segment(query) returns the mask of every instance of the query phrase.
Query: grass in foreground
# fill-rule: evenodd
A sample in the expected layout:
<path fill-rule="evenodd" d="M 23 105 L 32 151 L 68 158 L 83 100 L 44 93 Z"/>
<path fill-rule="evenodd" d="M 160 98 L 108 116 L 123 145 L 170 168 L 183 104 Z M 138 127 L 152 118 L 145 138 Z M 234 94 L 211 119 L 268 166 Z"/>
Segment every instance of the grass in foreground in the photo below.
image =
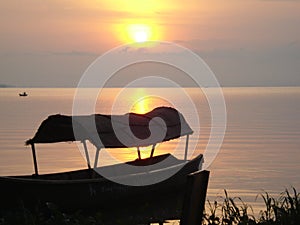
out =
<path fill-rule="evenodd" d="M 243 202 L 241 198 L 237 197 L 233 198 L 230 197 L 225 189 L 225 195 L 221 204 L 216 201 L 212 202 L 208 201 L 204 218 L 203 224 L 208 225 L 300 225 L 300 193 L 298 193 L 294 187 L 291 193 L 287 190 L 281 194 L 278 199 L 271 197 L 267 192 L 261 195 L 265 205 L 265 209 L 260 211 L 259 217 L 257 219 L 253 214 L 252 207 Z"/>
<path fill-rule="evenodd" d="M 207 201 L 206 211 L 203 220 L 203 225 L 300 225 L 300 194 L 293 188 L 291 192 L 287 190 L 281 194 L 278 199 L 271 197 L 267 192 L 261 195 L 265 205 L 265 209 L 261 211 L 258 218 L 254 218 L 252 207 L 243 202 L 241 198 L 238 197 L 230 198 L 226 190 L 221 202 L 214 201 L 214 202 Z M 20 208 L 14 211 L 0 212 L 0 225 L 103 225 L 107 225 L 107 223 L 103 221 L 103 215 L 100 213 L 92 213 L 90 215 L 79 211 L 75 213 L 64 213 L 51 203 L 49 203 L 41 207 L 40 206 L 33 210 L 29 210 L 24 208 Z M 120 221 L 113 221 L 115 225 L 121 224 L 124 225 L 137 225 Z"/>

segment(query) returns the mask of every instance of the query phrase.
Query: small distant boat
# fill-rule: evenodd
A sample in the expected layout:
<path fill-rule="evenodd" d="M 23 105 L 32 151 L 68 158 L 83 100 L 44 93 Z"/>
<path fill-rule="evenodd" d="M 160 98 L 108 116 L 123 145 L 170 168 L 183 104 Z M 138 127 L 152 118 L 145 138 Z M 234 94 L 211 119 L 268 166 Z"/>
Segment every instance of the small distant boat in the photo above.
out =
<path fill-rule="evenodd" d="M 187 160 L 187 154 L 189 137 L 193 132 L 181 113 L 175 109 L 167 107 L 159 107 L 145 114 L 130 113 L 123 115 L 103 115 L 99 114 L 87 116 L 75 116 L 53 115 L 43 121 L 34 137 L 25 143 L 31 145 L 32 149 L 35 174 L 22 176 L 0 176 L 0 182 L 1 190 L 0 195 L 1 203 L 0 208 L 14 207 L 20 202 L 26 206 L 34 206 L 38 203 L 51 202 L 64 209 L 73 209 L 96 208 L 116 214 L 117 209 L 123 211 L 130 208 L 129 213 L 139 216 L 138 209 L 145 210 L 151 216 L 162 216 L 167 219 L 176 218 L 177 212 L 175 208 L 183 199 L 186 187 L 186 182 L 188 174 L 198 171 L 201 166 L 203 158 L 202 153 L 192 160 Z M 39 174 L 34 144 L 45 143 L 68 142 L 71 141 L 82 141 L 88 164 L 88 169 L 48 174 Z M 136 160 L 109 166 L 98 167 L 97 162 L 100 148 L 126 148 L 128 147 L 137 147 L 138 156 Z M 156 144 L 179 138 L 186 135 L 185 158 L 180 160 L 171 154 L 153 155 Z M 164 139 L 157 139 L 156 135 L 149 139 L 150 134 L 149 123 L 152 119 L 158 117 L 165 122 L 165 127 L 158 124 L 153 128 L 157 133 L 165 132 Z M 90 163 L 86 140 L 90 142 L 97 147 L 97 151 L 94 162 L 94 171 Z M 112 126 L 114 120 L 116 130 L 121 130 L 128 141 L 127 146 L 124 146 L 116 135 Z M 149 158 L 142 159 L 140 153 L 140 147 L 153 145 Z M 125 185 L 122 181 L 129 180 L 134 182 L 145 181 L 149 185 L 133 186 Z M 90 121 L 95 121 L 96 125 L 95 134 L 87 125 Z M 171 176 L 162 181 L 150 183 L 154 180 L 167 174 Z M 75 140 L 74 126 L 81 127 L 79 136 Z M 130 134 L 125 128 L 125 121 L 129 119 Z M 114 171 L 109 177 L 102 176 L 107 171 Z M 96 140 L 95 135 L 101 139 L 101 143 Z M 124 170 L 126 164 L 132 166 Z M 133 134 L 140 139 L 133 138 Z M 160 163 L 165 160 L 164 164 Z M 154 212 L 150 213 L 153 208 Z"/>
<path fill-rule="evenodd" d="M 21 93 L 19 93 L 20 98 L 21 97 L 25 97 L 29 95 L 25 92 Z"/>

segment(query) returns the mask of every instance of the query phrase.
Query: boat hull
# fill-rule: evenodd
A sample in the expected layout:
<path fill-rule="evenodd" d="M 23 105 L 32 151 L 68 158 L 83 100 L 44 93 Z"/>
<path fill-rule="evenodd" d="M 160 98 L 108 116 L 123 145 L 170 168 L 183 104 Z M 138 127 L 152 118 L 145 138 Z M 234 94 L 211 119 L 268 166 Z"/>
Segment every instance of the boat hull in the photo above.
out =
<path fill-rule="evenodd" d="M 0 194 L 1 198 L 1 208 L 7 209 L 12 208 L 16 208 L 19 204 L 28 208 L 36 207 L 36 205 L 51 202 L 61 209 L 69 211 L 78 210 L 99 210 L 117 213 L 119 208 L 119 214 L 130 211 L 134 210 L 134 214 L 142 215 L 142 213 L 136 213 L 140 210 L 147 212 L 147 215 L 153 218 L 164 215 L 169 219 L 178 217 L 178 206 L 182 206 L 182 202 L 184 197 L 185 192 L 187 175 L 198 170 L 203 156 L 201 155 L 190 161 L 186 162 L 179 160 L 174 162 L 169 167 L 155 170 L 150 172 L 127 174 L 117 177 L 121 183 L 117 183 L 98 174 L 93 170 L 84 170 L 53 174 L 34 176 L 0 177 L 0 182 L 1 190 Z M 124 179 L 129 180 L 152 179 L 165 173 L 171 174 L 173 171 L 174 175 L 160 182 L 142 186 L 132 186 L 121 184 Z M 142 164 L 137 161 L 130 164 Z M 76 177 L 82 177 L 77 180 Z"/>

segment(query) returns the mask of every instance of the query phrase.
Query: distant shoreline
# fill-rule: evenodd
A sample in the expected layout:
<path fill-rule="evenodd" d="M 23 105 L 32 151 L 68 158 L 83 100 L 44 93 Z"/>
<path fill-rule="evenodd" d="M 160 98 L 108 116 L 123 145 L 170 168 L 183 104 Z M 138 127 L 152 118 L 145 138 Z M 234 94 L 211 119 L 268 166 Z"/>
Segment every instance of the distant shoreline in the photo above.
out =
<path fill-rule="evenodd" d="M 12 85 L 0 84 L 0 88 L 17 88 L 17 87 Z"/>

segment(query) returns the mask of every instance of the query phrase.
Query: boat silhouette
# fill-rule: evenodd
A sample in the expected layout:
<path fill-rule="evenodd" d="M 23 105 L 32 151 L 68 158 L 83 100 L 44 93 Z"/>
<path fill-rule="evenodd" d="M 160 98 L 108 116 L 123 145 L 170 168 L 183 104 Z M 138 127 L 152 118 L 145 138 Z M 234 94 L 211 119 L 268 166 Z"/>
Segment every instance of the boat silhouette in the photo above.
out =
<path fill-rule="evenodd" d="M 73 210 L 80 209 L 96 208 L 104 212 L 114 212 L 115 216 L 121 214 L 127 208 L 135 216 L 139 216 L 138 209 L 143 209 L 143 212 L 147 212 L 147 216 L 154 217 L 158 216 L 167 219 L 179 217 L 177 206 L 182 204 L 186 190 L 187 177 L 200 169 L 203 159 L 202 153 L 192 160 L 187 159 L 189 137 L 193 132 L 181 113 L 171 107 L 159 107 L 145 114 L 128 113 L 124 115 L 104 115 L 100 114 L 79 116 L 51 115 L 43 121 L 32 139 L 27 140 L 26 144 L 31 146 L 33 158 L 35 175 L 1 176 L 0 181 L 1 190 L 0 195 L 1 203 L 0 207 L 13 208 L 21 201 L 25 207 L 33 207 L 41 203 L 51 202 L 63 209 Z M 87 169 L 57 173 L 45 174 L 39 174 L 35 145 L 45 143 L 69 142 L 72 141 L 80 141 L 83 145 L 88 165 Z M 121 148 L 136 147 L 138 155 L 136 160 L 108 166 L 97 167 L 100 148 Z M 171 154 L 154 155 L 156 144 L 179 138 L 186 137 L 186 142 L 184 159 L 179 159 Z M 149 134 L 149 124 L 152 119 L 157 117 L 164 121 L 165 126 L 158 125 L 151 130 L 157 132 L 164 132 L 163 139 L 156 139 L 155 135 L 151 138 L 147 138 Z M 97 149 L 93 167 L 90 162 L 86 141 L 91 142 Z M 153 146 L 149 157 L 141 159 L 140 147 L 147 146 Z M 114 129 L 121 129 L 128 141 L 126 146 L 118 139 Z M 92 131 L 84 124 L 94 120 L 97 130 Z M 129 118 L 130 133 L 125 132 L 124 121 Z M 75 139 L 74 128 L 77 124 L 80 128 L 81 133 Z M 166 178 L 158 182 L 152 182 L 169 174 Z M 138 181 L 145 181 L 149 185 L 139 185 Z M 96 135 L 101 139 L 101 144 L 95 139 Z M 102 175 L 113 171 L 110 177 Z M 129 181 L 137 185 L 125 185 Z M 140 138 L 135 140 L 137 133 Z M 111 126 L 116 123 L 115 127 Z"/>
<path fill-rule="evenodd" d="M 21 93 L 19 93 L 20 98 L 21 97 L 25 97 L 29 95 L 25 92 Z"/>

